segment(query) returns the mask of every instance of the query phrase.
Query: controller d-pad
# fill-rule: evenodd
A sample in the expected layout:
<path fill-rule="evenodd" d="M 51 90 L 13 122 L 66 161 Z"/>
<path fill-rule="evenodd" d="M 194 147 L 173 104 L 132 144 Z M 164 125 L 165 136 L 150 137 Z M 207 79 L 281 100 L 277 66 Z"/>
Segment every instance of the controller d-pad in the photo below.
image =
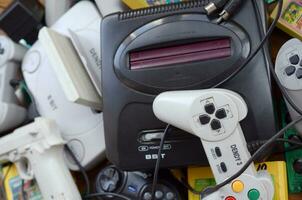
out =
<path fill-rule="evenodd" d="M 199 118 L 200 123 L 203 125 L 205 125 L 209 123 L 211 119 L 211 117 L 207 115 L 200 115 Z"/>
<path fill-rule="evenodd" d="M 216 109 L 214 104 L 212 103 L 208 103 L 210 104 L 206 104 L 204 108 L 207 113 L 209 114 L 213 114 L 214 113 Z"/>
<path fill-rule="evenodd" d="M 297 54 L 292 56 L 289 58 L 290 63 L 294 65 L 297 65 L 299 63 L 300 59 L 298 55 Z"/>
<path fill-rule="evenodd" d="M 287 76 L 290 76 L 295 73 L 296 69 L 294 66 L 290 66 L 285 69 L 285 74 L 286 72 Z"/>
<path fill-rule="evenodd" d="M 222 108 L 222 109 L 217 110 L 215 114 L 215 116 L 219 119 L 223 119 L 227 117 L 227 115 L 226 110 Z"/>
<path fill-rule="evenodd" d="M 302 69 L 298 69 L 296 72 L 296 76 L 299 80 L 300 79 L 302 78 Z"/>
<path fill-rule="evenodd" d="M 210 127 L 211 125 L 212 130 L 216 131 L 217 130 L 221 129 L 222 127 L 222 126 L 219 120 L 215 119 L 214 118 L 211 122 Z"/>

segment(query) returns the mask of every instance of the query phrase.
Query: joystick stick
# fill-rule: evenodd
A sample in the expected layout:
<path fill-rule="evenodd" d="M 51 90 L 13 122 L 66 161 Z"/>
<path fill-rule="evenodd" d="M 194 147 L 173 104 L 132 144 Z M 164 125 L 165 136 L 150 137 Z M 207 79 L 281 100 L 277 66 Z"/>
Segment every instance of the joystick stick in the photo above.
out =
<path fill-rule="evenodd" d="M 156 97 L 153 104 L 153 110 L 157 118 L 176 127 L 200 137 L 209 162 L 217 184 L 221 183 L 239 171 L 250 158 L 250 154 L 247 149 L 247 145 L 239 122 L 243 120 L 246 116 L 248 111 L 246 103 L 241 96 L 234 92 L 222 89 L 210 89 L 208 90 L 187 91 L 165 92 Z M 237 178 L 216 192 L 206 197 L 206 199 L 225 200 L 269 200 L 273 199 L 274 193 L 274 187 L 270 175 L 263 171 L 257 173 L 252 163 L 247 170 Z"/>

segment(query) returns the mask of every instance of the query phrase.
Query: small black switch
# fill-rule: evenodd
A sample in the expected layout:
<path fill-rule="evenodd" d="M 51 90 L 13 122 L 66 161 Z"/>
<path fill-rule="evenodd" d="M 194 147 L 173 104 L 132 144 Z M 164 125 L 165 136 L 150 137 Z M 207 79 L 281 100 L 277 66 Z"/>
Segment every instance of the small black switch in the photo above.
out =
<path fill-rule="evenodd" d="M 209 103 L 211 104 L 206 104 L 205 107 L 205 111 L 209 114 L 213 114 L 215 111 L 215 107 L 213 103 Z"/>
<path fill-rule="evenodd" d="M 296 77 L 299 79 L 301 79 L 302 77 L 302 69 L 298 69 L 296 73 Z"/>
<path fill-rule="evenodd" d="M 290 66 L 285 69 L 285 74 L 286 72 L 287 76 L 290 76 L 295 73 L 296 69 L 294 66 Z"/>
<path fill-rule="evenodd" d="M 207 115 L 203 115 L 199 116 L 200 123 L 203 125 L 205 125 L 209 123 L 211 118 Z"/>
<path fill-rule="evenodd" d="M 222 155 L 221 151 L 219 147 L 215 147 L 215 152 L 217 156 L 217 157 L 221 157 Z"/>
<path fill-rule="evenodd" d="M 297 65 L 299 63 L 300 59 L 298 55 L 293 55 L 295 56 L 291 56 L 289 59 L 290 63 L 294 65 Z"/>
<path fill-rule="evenodd" d="M 211 126 L 212 130 L 217 130 L 221 129 L 222 126 L 221 125 L 220 121 L 215 119 L 213 121 L 212 119 Z"/>
<path fill-rule="evenodd" d="M 220 165 L 222 171 L 225 173 L 227 172 L 227 168 L 225 163 L 223 161 Z"/>
<path fill-rule="evenodd" d="M 223 119 L 227 117 L 227 115 L 225 109 L 221 109 L 217 110 L 217 111 L 215 115 L 218 119 Z"/>

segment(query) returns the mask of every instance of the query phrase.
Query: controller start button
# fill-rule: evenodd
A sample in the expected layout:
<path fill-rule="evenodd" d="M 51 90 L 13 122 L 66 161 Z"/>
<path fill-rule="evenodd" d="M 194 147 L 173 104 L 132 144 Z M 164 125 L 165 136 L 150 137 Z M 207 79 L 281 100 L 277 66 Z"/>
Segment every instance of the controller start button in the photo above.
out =
<path fill-rule="evenodd" d="M 238 180 L 237 180 L 233 182 L 232 185 L 232 189 L 235 193 L 239 193 L 243 191 L 244 189 L 244 183 L 242 181 Z"/>
<path fill-rule="evenodd" d="M 249 200 L 259 200 L 260 196 L 260 192 L 256 189 L 252 189 L 248 192 L 248 196 Z"/>
<path fill-rule="evenodd" d="M 232 196 L 229 196 L 224 199 L 226 200 L 236 200 L 236 198 Z"/>

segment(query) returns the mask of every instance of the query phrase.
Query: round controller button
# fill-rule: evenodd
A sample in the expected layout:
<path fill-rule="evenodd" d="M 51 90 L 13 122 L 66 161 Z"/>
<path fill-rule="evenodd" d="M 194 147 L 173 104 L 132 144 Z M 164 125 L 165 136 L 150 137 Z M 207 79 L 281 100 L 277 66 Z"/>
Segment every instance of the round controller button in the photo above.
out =
<path fill-rule="evenodd" d="M 252 189 L 248 192 L 248 196 L 249 200 L 258 200 L 260 197 L 260 192 L 256 189 Z"/>
<path fill-rule="evenodd" d="M 146 200 L 151 200 L 152 196 L 152 194 L 148 192 L 146 192 L 145 194 L 144 192 L 143 199 Z"/>
<path fill-rule="evenodd" d="M 163 196 L 163 192 L 161 191 L 156 191 L 155 194 L 156 199 L 161 199 Z"/>
<path fill-rule="evenodd" d="M 226 200 L 236 200 L 236 198 L 232 196 L 229 196 L 224 199 Z"/>
<path fill-rule="evenodd" d="M 41 56 L 39 52 L 37 51 L 33 51 L 28 54 L 27 54 L 23 60 L 23 71 L 27 72 L 28 73 L 34 73 L 39 67 L 41 63 Z"/>
<path fill-rule="evenodd" d="M 244 189 L 244 183 L 242 181 L 238 180 L 237 180 L 233 182 L 232 185 L 232 189 L 235 193 L 239 193 L 243 191 Z"/>
<path fill-rule="evenodd" d="M 173 200 L 175 197 L 174 193 L 170 192 L 169 191 L 166 195 L 166 199 L 169 200 Z"/>

